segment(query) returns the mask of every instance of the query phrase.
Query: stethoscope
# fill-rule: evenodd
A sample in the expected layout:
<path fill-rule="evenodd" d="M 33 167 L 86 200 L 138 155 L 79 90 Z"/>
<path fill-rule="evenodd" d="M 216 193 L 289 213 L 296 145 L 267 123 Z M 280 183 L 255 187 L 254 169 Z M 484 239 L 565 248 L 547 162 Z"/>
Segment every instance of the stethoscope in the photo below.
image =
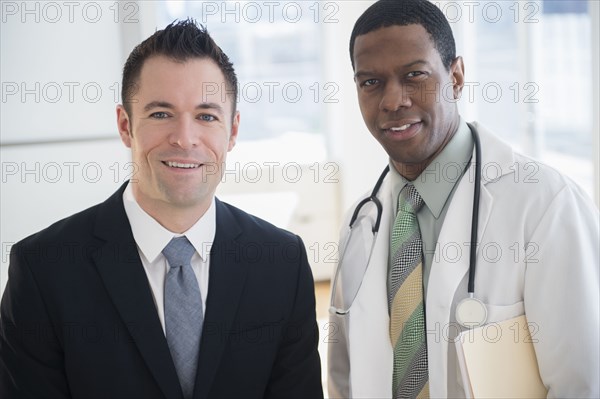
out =
<path fill-rule="evenodd" d="M 472 214 L 471 234 L 468 285 L 468 297 L 460 301 L 456 308 L 455 314 L 457 322 L 464 327 L 471 328 L 483 325 L 487 319 L 487 308 L 483 302 L 474 297 L 477 247 L 477 238 L 481 181 L 481 147 L 478 133 L 473 125 L 469 125 L 475 145 L 475 179 Z M 334 277 L 330 307 L 330 312 L 339 315 L 344 315 L 348 313 L 352 303 L 357 294 L 360 287 L 360 282 L 355 288 L 354 293 L 346 303 L 347 307 L 338 302 L 345 302 L 338 298 L 337 289 L 344 257 L 348 248 L 354 225 L 359 217 L 361 209 L 368 203 L 372 203 L 377 209 L 377 216 L 372 227 L 373 240 L 367 261 L 367 266 L 370 260 L 378 233 L 383 211 L 382 205 L 377 195 L 389 170 L 389 164 L 383 171 L 377 181 L 370 195 L 359 202 L 356 207 L 349 222 L 350 231 L 347 235 L 346 241 L 342 245 L 343 251 Z M 363 273 L 367 270 L 365 265 Z"/>

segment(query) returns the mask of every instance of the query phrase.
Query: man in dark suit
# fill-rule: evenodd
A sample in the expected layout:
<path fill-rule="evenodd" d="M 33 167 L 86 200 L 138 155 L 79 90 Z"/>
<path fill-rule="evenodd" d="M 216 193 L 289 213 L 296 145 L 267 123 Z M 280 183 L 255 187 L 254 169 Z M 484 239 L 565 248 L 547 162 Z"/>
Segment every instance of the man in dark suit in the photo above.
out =
<path fill-rule="evenodd" d="M 203 28 L 188 20 L 169 25 L 136 47 L 130 55 L 123 71 L 123 104 L 116 109 L 121 139 L 131 151 L 136 170 L 133 177 L 105 202 L 63 220 L 13 246 L 7 283 L 0 312 L 0 397 L 161 398 L 250 397 L 322 397 L 321 377 L 313 281 L 302 239 L 217 200 L 214 195 L 222 174 L 227 152 L 233 148 L 237 137 L 240 113 L 236 111 L 237 79 L 232 64 Z"/>

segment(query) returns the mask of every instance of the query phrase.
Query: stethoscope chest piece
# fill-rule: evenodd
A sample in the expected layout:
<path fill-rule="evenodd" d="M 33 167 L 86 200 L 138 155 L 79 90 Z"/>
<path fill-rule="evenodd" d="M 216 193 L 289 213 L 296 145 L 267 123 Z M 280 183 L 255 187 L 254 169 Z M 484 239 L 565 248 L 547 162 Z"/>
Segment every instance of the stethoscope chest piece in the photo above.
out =
<path fill-rule="evenodd" d="M 456 318 L 458 323 L 464 327 L 471 328 L 482 326 L 487 321 L 487 310 L 485 304 L 479 300 L 473 297 L 468 297 L 459 302 L 456 309 Z"/>

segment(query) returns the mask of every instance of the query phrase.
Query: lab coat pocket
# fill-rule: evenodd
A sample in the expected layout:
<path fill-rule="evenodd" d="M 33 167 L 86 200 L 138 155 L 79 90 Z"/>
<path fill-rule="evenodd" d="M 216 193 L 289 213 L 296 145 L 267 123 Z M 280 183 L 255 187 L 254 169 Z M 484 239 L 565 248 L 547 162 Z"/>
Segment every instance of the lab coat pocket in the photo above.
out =
<path fill-rule="evenodd" d="M 494 305 L 486 304 L 487 312 L 487 324 L 492 323 L 499 322 L 513 318 L 524 314 L 524 304 L 523 300 L 518 302 L 510 305 Z"/>

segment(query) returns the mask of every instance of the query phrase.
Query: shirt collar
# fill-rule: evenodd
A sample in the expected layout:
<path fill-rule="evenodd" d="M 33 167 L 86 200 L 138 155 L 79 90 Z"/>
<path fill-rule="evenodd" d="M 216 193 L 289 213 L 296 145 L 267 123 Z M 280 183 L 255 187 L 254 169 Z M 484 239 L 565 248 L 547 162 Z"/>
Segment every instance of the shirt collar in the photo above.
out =
<path fill-rule="evenodd" d="M 135 199 L 131 185 L 129 183 L 123 194 L 123 201 L 126 213 L 130 223 L 135 242 L 142 253 L 149 262 L 154 262 L 158 256 L 170 241 L 174 237 L 185 235 L 194 247 L 196 251 L 204 261 L 206 261 L 216 233 L 216 211 L 215 200 L 213 199 L 210 206 L 203 216 L 189 229 L 182 234 L 177 234 L 172 232 L 165 228 L 141 208 Z"/>
<path fill-rule="evenodd" d="M 457 132 L 429 166 L 412 182 L 428 208 L 436 219 L 439 217 L 456 183 L 460 180 L 471 158 L 474 144 L 468 125 L 461 117 Z M 394 206 L 394 215 L 397 211 L 397 199 L 400 192 L 409 181 L 399 174 L 390 159 L 390 163 L 393 202 Z"/>

